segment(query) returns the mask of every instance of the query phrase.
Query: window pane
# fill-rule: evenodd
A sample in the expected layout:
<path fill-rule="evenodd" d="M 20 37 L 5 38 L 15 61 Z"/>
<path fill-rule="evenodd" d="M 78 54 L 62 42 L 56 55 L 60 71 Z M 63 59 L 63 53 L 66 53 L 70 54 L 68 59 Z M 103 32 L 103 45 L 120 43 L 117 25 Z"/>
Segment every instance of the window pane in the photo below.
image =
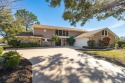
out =
<path fill-rule="evenodd" d="M 66 31 L 66 36 L 68 36 L 68 31 Z"/>
<path fill-rule="evenodd" d="M 107 36 L 107 31 L 105 29 L 105 36 Z"/>
<path fill-rule="evenodd" d="M 59 36 L 62 36 L 62 30 L 59 30 Z"/>
<path fill-rule="evenodd" d="M 55 33 L 55 35 L 58 35 L 58 30 L 56 30 Z"/>
<path fill-rule="evenodd" d="M 102 32 L 102 35 L 104 35 L 104 29 Z"/>
<path fill-rule="evenodd" d="M 63 31 L 63 36 L 67 36 L 66 35 L 65 33 L 67 32 Z"/>

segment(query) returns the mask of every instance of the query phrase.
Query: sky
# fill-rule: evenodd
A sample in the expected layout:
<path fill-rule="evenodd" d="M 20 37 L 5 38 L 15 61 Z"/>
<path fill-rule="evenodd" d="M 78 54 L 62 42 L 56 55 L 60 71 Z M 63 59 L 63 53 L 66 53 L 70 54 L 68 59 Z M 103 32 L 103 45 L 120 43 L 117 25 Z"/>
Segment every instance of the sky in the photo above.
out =
<path fill-rule="evenodd" d="M 71 24 L 67 21 L 63 20 L 62 15 L 64 10 L 64 6 L 62 5 L 59 7 L 54 8 L 50 7 L 48 3 L 46 2 L 44 1 L 46 0 L 21 0 L 23 1 L 19 2 L 16 4 L 19 9 L 25 9 L 31 12 L 37 16 L 39 21 L 40 21 L 41 25 L 45 25 L 58 26 L 63 27 L 74 28 L 86 30 L 94 30 L 102 28 L 106 28 L 107 27 L 113 31 L 113 32 L 119 36 L 125 36 L 125 22 L 123 21 L 119 21 L 116 19 L 112 17 L 109 18 L 105 20 L 97 21 L 95 18 L 88 21 L 84 26 L 80 26 L 80 23 L 78 23 L 76 27 L 69 25 Z M 16 8 L 15 10 L 14 8 L 13 13 L 15 13 Z"/>

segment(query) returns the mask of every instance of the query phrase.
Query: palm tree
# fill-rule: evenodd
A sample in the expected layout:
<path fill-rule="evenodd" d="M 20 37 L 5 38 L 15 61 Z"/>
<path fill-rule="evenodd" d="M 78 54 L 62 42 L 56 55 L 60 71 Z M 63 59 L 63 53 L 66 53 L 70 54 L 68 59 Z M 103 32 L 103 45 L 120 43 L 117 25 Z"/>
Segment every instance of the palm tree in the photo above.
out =
<path fill-rule="evenodd" d="M 51 44 L 52 47 L 53 42 L 58 42 L 59 40 L 59 39 L 58 35 L 53 36 L 50 40 L 49 38 L 49 41 Z"/>

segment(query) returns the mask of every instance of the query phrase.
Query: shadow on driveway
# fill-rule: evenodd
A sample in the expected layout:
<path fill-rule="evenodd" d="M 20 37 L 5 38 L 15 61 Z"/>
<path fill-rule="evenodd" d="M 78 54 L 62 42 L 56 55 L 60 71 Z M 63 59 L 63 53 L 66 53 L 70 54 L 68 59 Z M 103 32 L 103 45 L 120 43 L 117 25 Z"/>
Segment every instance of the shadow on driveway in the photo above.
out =
<path fill-rule="evenodd" d="M 122 72 L 123 73 L 115 72 L 115 73 L 111 71 L 103 70 L 103 66 L 98 60 L 96 61 L 95 62 L 97 66 L 93 67 L 89 61 L 90 61 L 88 57 L 89 56 L 83 55 L 78 55 L 78 57 L 82 59 L 78 60 L 74 59 L 70 59 L 67 57 L 63 57 L 61 53 L 50 56 L 44 56 L 34 57 L 29 60 L 33 63 L 33 83 L 96 83 L 125 83 L 125 69 L 121 70 Z"/>

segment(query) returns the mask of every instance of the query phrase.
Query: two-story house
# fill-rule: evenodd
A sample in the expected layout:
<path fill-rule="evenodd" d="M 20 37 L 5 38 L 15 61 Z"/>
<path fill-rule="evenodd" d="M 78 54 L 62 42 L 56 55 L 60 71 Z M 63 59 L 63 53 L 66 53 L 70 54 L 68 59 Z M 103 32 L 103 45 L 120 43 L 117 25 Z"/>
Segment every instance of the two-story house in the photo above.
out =
<path fill-rule="evenodd" d="M 66 39 L 72 36 L 74 37 L 76 41 L 75 42 L 75 46 L 80 46 L 78 47 L 87 46 L 87 41 L 91 40 L 95 40 L 98 45 L 99 38 L 100 40 L 103 37 L 107 37 L 107 36 L 111 39 L 110 41 L 110 45 L 114 45 L 115 43 L 115 38 L 118 36 L 112 32 L 112 31 L 107 28 L 105 28 L 97 30 L 91 31 L 87 31 L 79 29 L 71 28 L 67 28 L 54 26 L 42 25 L 35 24 L 31 27 L 33 27 L 33 33 L 29 32 L 24 32 L 17 35 L 16 36 L 17 40 L 21 40 L 21 42 L 26 42 L 24 43 L 33 42 L 38 42 L 40 46 L 49 46 L 52 44 L 49 42 L 49 38 L 50 40 L 53 36 L 58 35 L 59 39 L 59 41 L 58 42 L 54 42 L 53 45 L 56 46 L 66 46 L 67 44 Z"/>

